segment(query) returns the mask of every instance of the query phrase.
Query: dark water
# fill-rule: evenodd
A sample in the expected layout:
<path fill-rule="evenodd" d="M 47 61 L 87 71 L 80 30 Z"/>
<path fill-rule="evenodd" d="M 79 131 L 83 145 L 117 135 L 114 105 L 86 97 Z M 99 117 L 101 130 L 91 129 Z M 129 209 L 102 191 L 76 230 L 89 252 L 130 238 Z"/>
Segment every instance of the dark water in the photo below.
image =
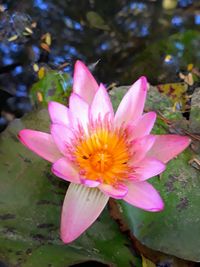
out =
<path fill-rule="evenodd" d="M 36 63 L 40 66 L 44 65 L 56 69 L 65 62 L 64 71 L 72 73 L 73 65 L 76 59 L 81 59 L 89 66 L 98 80 L 108 85 L 112 83 L 121 84 L 131 84 L 139 75 L 147 75 L 151 83 L 155 84 L 176 81 L 178 72 L 187 68 L 188 64 L 193 63 L 196 68 L 200 67 L 200 2 L 193 0 L 178 0 L 176 7 L 165 6 L 168 1 L 154 0 L 148 1 L 106 0 L 32 0 L 10 1 L 1 1 L 0 26 L 0 112 L 9 111 L 19 117 L 31 109 L 28 97 L 28 90 L 36 79 L 36 74 L 33 69 L 33 64 Z M 41 37 L 48 32 L 52 39 L 49 52 L 41 47 Z M 0 116 L 0 126 L 7 124 L 6 120 Z"/>

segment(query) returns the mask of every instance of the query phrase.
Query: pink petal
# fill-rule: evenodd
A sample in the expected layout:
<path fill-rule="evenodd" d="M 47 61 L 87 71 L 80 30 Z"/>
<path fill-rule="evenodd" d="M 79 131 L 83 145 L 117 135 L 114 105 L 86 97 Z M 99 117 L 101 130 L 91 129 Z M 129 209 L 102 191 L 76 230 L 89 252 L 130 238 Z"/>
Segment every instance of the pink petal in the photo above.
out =
<path fill-rule="evenodd" d="M 55 162 L 57 160 L 62 157 L 62 156 L 54 142 L 54 141 L 51 135 L 47 133 L 26 129 L 24 129 L 19 132 L 18 136 L 21 142 L 27 147 L 41 157 L 51 162 Z"/>
<path fill-rule="evenodd" d="M 81 185 L 71 183 L 67 191 L 64 202 L 62 210 L 61 223 L 61 237 L 64 243 L 70 243 L 81 235 L 98 217 L 104 208 L 108 201 L 109 197 L 105 196 L 99 189 L 95 188 L 91 188 Z"/>
<path fill-rule="evenodd" d="M 52 167 L 52 172 L 57 176 L 67 181 L 75 183 L 80 183 L 80 180 L 78 171 L 75 167 L 70 161 L 63 157 L 64 158 L 61 158 L 54 163 Z"/>
<path fill-rule="evenodd" d="M 71 119 L 75 128 L 76 127 L 80 124 L 81 125 L 82 125 L 85 130 L 87 129 L 87 126 L 89 118 L 89 105 L 78 95 L 74 93 L 72 93 L 69 99 L 69 105 L 70 109 Z"/>
<path fill-rule="evenodd" d="M 70 143 L 71 145 L 72 139 L 73 141 L 74 136 L 71 130 L 65 126 L 60 124 L 52 124 L 51 127 L 51 134 L 57 146 L 63 155 L 67 155 L 68 153 L 68 152 L 67 148 Z"/>
<path fill-rule="evenodd" d="M 131 131 L 131 137 L 135 139 L 135 138 L 139 138 L 149 134 L 151 131 L 154 125 L 156 118 L 156 113 L 154 112 L 150 112 L 145 114 L 139 120 L 136 125 L 130 125 L 129 128 Z"/>
<path fill-rule="evenodd" d="M 68 108 L 61 104 L 57 102 L 51 101 L 48 103 L 48 107 L 49 113 L 52 123 L 61 124 L 68 126 L 70 125 L 69 111 Z"/>
<path fill-rule="evenodd" d="M 133 177 L 134 175 L 137 181 L 143 181 L 159 174 L 165 170 L 166 166 L 160 161 L 154 158 L 144 158 L 144 159 L 137 163 L 135 167 L 133 165 L 134 172 Z M 134 181 L 134 177 L 133 178 Z"/>
<path fill-rule="evenodd" d="M 73 92 L 77 94 L 82 98 L 90 105 L 96 92 L 98 88 L 98 85 L 96 81 L 88 69 L 84 64 L 84 63 L 78 60 L 79 61 L 76 61 L 75 65 L 73 81 Z"/>
<path fill-rule="evenodd" d="M 143 182 L 129 183 L 128 186 L 128 192 L 126 196 L 124 198 L 125 201 L 132 205 L 137 207 L 148 211 L 155 212 L 162 210 L 164 208 L 164 204 L 158 192 L 156 191 L 152 185 L 147 182 Z"/>
<path fill-rule="evenodd" d="M 116 126 L 119 126 L 124 123 L 125 125 L 129 123 L 129 122 L 133 122 L 138 120 L 142 114 L 146 97 L 147 89 L 148 86 L 147 81 L 145 77 L 142 77 L 136 81 L 125 95 L 122 100 L 116 112 L 115 117 Z"/>
<path fill-rule="evenodd" d="M 155 136 L 153 135 L 148 135 L 141 138 L 135 139 L 132 143 L 132 150 L 131 148 L 132 154 L 132 158 L 130 162 L 131 165 L 133 165 L 137 162 L 138 162 L 144 158 L 149 150 L 151 149 L 155 141 Z"/>
<path fill-rule="evenodd" d="M 100 190 L 107 195 L 116 199 L 120 199 L 124 197 L 127 193 L 128 192 L 128 188 L 124 185 L 118 185 L 117 187 L 113 187 L 112 185 L 105 184 L 101 184 L 99 187 Z"/>
<path fill-rule="evenodd" d="M 100 116 L 103 119 L 106 115 L 110 115 L 109 116 L 112 120 L 114 117 L 114 113 L 111 101 L 110 100 L 109 96 L 103 84 L 100 84 L 99 88 L 96 93 L 92 102 L 90 112 L 90 116 L 93 121 L 97 120 Z"/>
<path fill-rule="evenodd" d="M 100 182 L 98 181 L 85 179 L 81 178 L 81 183 L 86 186 L 91 187 L 96 187 L 100 185 Z"/>
<path fill-rule="evenodd" d="M 189 138 L 185 136 L 173 135 L 155 135 L 156 139 L 154 144 L 148 153 L 148 156 L 157 158 L 158 159 L 165 163 L 167 162 L 176 156 L 184 150 L 190 144 L 190 140 Z"/>

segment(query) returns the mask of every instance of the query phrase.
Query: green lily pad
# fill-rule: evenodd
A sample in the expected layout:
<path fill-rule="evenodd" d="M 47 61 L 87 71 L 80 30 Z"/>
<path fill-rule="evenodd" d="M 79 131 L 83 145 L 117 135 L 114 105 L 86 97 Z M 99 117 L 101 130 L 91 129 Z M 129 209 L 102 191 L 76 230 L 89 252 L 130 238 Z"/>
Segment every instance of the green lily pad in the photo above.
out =
<path fill-rule="evenodd" d="M 60 216 L 62 204 L 68 184 L 50 173 L 50 164 L 37 156 L 24 147 L 17 139 L 17 134 L 20 129 L 25 128 L 29 128 L 33 129 L 39 125 L 40 130 L 47 130 L 49 126 L 48 115 L 46 109 L 40 111 L 31 113 L 21 120 L 15 120 L 9 127 L 0 137 L 0 186 L 1 190 L 0 199 L 0 218 L 1 222 L 0 227 L 0 260 L 9 266 L 36 267 L 65 267 L 77 263 L 92 260 L 98 261 L 113 266 L 140 266 L 140 259 L 132 251 L 130 242 L 127 237 L 121 233 L 117 224 L 110 216 L 107 208 L 89 230 L 84 233 L 81 237 L 74 242 L 68 245 L 62 243 L 59 236 Z"/>
<path fill-rule="evenodd" d="M 39 103 L 43 104 L 45 107 L 49 101 L 57 101 L 61 103 L 66 104 L 69 96 L 71 92 L 71 79 L 69 75 L 69 74 L 51 70 L 49 70 L 42 79 L 36 82 L 32 87 L 30 93 L 30 95 L 33 101 L 36 105 Z"/>
<path fill-rule="evenodd" d="M 165 208 L 163 212 L 155 213 L 147 212 L 129 205 L 122 201 L 119 201 L 119 210 L 123 220 L 126 222 L 134 236 L 143 244 L 152 249 L 159 251 L 185 259 L 193 261 L 200 261 L 200 239 L 197 237 L 200 236 L 200 207 L 199 203 L 200 199 L 200 171 L 189 164 L 189 161 L 196 156 L 189 147 L 185 152 L 181 153 L 178 157 L 172 160 L 168 163 L 166 171 L 159 177 L 155 177 L 149 180 L 160 193 L 165 203 Z M 168 118 L 179 121 L 182 115 L 179 112 L 173 113 L 169 103 L 163 95 L 157 93 L 156 99 L 152 93 L 153 92 L 150 88 L 148 97 L 145 108 L 147 110 L 161 110 L 167 119 Z M 153 133 L 158 134 L 164 134 L 169 133 L 167 124 L 160 119 L 158 119 L 154 128 Z M 116 100 L 125 92 L 123 87 L 123 91 L 119 90 L 121 88 L 116 88 L 116 91 L 112 93 L 112 97 Z"/>
<path fill-rule="evenodd" d="M 199 172 L 193 167 L 189 166 L 188 162 L 192 156 L 191 152 L 188 150 L 169 163 L 167 169 L 161 177 L 159 178 L 154 177 L 151 182 L 158 190 L 163 198 L 165 203 L 165 210 L 159 213 L 150 213 L 143 211 L 121 202 L 120 205 L 125 219 L 134 235 L 145 245 L 153 249 L 185 259 L 193 261 L 200 261 L 200 242 L 197 237 L 200 233 L 199 220 L 200 222 L 199 193 L 200 182 L 199 179 Z"/>

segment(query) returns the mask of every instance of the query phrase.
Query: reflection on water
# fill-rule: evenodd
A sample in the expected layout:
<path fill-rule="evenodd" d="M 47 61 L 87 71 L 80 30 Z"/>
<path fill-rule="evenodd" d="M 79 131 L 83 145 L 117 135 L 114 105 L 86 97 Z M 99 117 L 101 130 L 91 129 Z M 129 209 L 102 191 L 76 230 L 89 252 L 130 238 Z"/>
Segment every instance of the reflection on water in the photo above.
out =
<path fill-rule="evenodd" d="M 78 58 L 93 66 L 94 73 L 98 79 L 107 84 L 114 82 L 118 84 L 129 84 L 141 74 L 146 74 L 152 83 L 173 82 L 178 71 L 190 63 L 194 63 L 196 67 L 200 67 L 199 41 L 198 34 L 200 27 L 200 4 L 198 0 L 180 0 L 175 3 L 175 8 L 170 7 L 170 0 L 156 1 L 157 0 L 141 1 L 115 0 L 111 1 L 91 0 L 85 1 L 73 0 L 23 0 L 19 1 L 7 0 L 0 7 L 0 66 L 0 88 L 12 95 L 13 101 L 4 105 L 8 109 L 21 98 L 22 103 L 18 104 L 18 108 L 23 110 L 23 102 L 25 111 L 31 110 L 27 99 L 27 91 L 36 78 L 33 69 L 34 63 L 47 65 L 54 69 L 67 62 L 64 71 L 71 72 L 74 61 Z M 53 42 L 49 48 L 41 44 L 41 37 L 48 32 L 51 36 Z M 183 34 L 189 30 L 197 31 L 188 39 Z M 173 37 L 174 34 L 182 34 L 181 36 Z"/>

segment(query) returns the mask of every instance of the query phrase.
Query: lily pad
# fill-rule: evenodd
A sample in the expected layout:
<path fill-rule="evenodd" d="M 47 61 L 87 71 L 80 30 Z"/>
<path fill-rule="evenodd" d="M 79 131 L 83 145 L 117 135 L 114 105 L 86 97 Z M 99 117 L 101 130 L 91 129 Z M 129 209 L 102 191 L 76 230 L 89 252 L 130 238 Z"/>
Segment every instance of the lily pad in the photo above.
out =
<path fill-rule="evenodd" d="M 199 221 L 200 223 L 199 192 L 200 183 L 199 178 L 199 172 L 194 168 L 190 166 L 188 162 L 192 156 L 191 152 L 188 150 L 181 155 L 176 159 L 172 160 L 168 165 L 167 169 L 161 177 L 153 178 L 151 181 L 153 185 L 157 188 L 164 200 L 165 204 L 165 211 L 158 213 L 148 213 L 121 202 L 120 204 L 125 219 L 134 235 L 144 244 L 152 249 L 157 250 L 185 259 L 193 261 L 200 261 L 200 250 L 199 248 L 200 242 L 197 237 L 200 233 Z"/>
<path fill-rule="evenodd" d="M 122 216 L 122 220 L 124 220 L 135 237 L 143 244 L 152 249 L 159 251 L 185 259 L 193 261 L 200 261 L 200 239 L 197 237 L 200 236 L 200 206 L 199 204 L 200 196 L 199 192 L 200 188 L 200 171 L 190 165 L 189 161 L 196 156 L 192 150 L 189 147 L 187 150 L 168 163 L 166 171 L 159 177 L 155 177 L 149 180 L 158 190 L 163 198 L 165 203 L 165 207 L 164 211 L 157 213 L 150 213 L 134 207 L 122 201 L 119 201 L 119 210 Z M 160 109 L 156 100 L 155 103 L 150 91 L 149 89 L 150 95 L 148 98 L 146 105 L 146 110 L 161 110 L 165 117 L 178 121 L 181 117 L 181 113 L 173 113 L 169 106 L 169 102 L 165 100 L 161 94 L 157 94 L 157 100 L 160 99 Z M 159 134 L 163 134 L 168 133 L 168 126 L 160 119 L 158 119 L 153 132 Z M 117 90 L 113 94 L 114 99 L 118 99 L 118 93 L 121 97 L 122 92 Z"/>
<path fill-rule="evenodd" d="M 41 103 L 44 107 L 50 101 L 57 101 L 61 103 L 66 104 L 71 91 L 71 77 L 66 73 L 50 70 L 45 74 L 43 78 L 36 82 L 32 87 L 30 93 L 32 99 L 35 104 Z"/>
<path fill-rule="evenodd" d="M 50 173 L 50 164 L 44 160 L 35 155 L 27 149 L 18 141 L 17 136 L 18 131 L 23 128 L 36 128 L 39 124 L 39 130 L 47 130 L 49 124 L 47 110 L 41 110 L 38 112 L 34 112 L 28 115 L 22 120 L 15 120 L 0 137 L 0 174 L 1 178 L 0 183 L 1 192 L 0 197 L 0 218 L 1 222 L 0 229 L 0 260 L 7 266 L 12 266 L 33 267 L 37 266 L 46 267 L 63 267 L 82 262 L 91 260 L 101 262 L 113 266 L 140 266 L 140 259 L 135 255 L 128 238 L 121 233 L 117 224 L 110 216 L 107 208 L 89 230 L 84 233 L 78 240 L 68 245 L 62 243 L 59 236 L 59 232 L 60 216 L 62 204 L 68 184 Z"/>

